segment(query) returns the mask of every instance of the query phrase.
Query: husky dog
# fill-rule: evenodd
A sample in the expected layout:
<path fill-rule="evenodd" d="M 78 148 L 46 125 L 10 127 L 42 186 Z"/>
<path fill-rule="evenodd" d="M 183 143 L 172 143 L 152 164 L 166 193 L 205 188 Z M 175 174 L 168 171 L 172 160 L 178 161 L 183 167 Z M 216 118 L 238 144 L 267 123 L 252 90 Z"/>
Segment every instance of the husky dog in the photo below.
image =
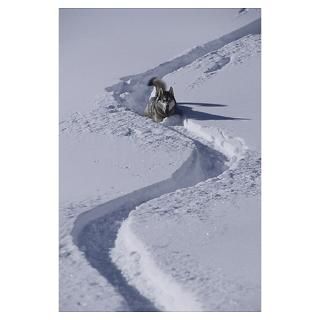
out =
<path fill-rule="evenodd" d="M 170 87 L 169 91 L 166 91 L 166 86 L 165 82 L 159 79 L 154 77 L 149 80 L 148 85 L 156 87 L 156 95 L 150 99 L 146 108 L 144 112 L 144 115 L 152 119 L 156 122 L 161 122 L 165 118 L 175 113 L 176 101 L 174 95 L 173 89 L 174 88 Z"/>

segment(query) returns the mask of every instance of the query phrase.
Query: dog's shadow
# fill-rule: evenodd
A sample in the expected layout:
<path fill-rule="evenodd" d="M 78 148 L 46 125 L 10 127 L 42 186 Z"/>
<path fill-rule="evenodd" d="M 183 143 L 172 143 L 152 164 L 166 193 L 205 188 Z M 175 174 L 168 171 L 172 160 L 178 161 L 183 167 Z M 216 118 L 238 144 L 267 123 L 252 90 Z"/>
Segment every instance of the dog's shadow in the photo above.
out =
<path fill-rule="evenodd" d="M 228 105 L 222 104 L 205 103 L 203 102 L 177 102 L 178 105 L 193 105 L 197 106 L 214 107 L 225 107 Z"/>
<path fill-rule="evenodd" d="M 176 109 L 176 113 L 187 116 L 189 118 L 191 118 L 197 120 L 251 120 L 247 118 L 232 117 L 222 116 L 204 112 L 200 111 L 193 110 L 191 107 L 185 105 L 193 105 L 213 107 L 225 107 L 228 105 L 220 104 L 205 103 L 185 102 L 178 102 L 177 105 Z"/>

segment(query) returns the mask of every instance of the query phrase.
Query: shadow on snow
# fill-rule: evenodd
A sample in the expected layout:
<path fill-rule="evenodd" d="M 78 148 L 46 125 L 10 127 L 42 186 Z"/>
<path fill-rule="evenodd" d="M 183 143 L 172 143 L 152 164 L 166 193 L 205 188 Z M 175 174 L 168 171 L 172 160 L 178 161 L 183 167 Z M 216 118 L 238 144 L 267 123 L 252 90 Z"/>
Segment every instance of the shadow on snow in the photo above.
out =
<path fill-rule="evenodd" d="M 251 120 L 247 118 L 232 117 L 217 115 L 204 112 L 200 111 L 193 110 L 191 107 L 186 106 L 179 103 L 177 106 L 177 113 L 180 114 L 184 115 L 188 118 L 190 119 L 201 120 Z M 220 106 L 225 106 L 223 105 L 217 105 Z"/>
<path fill-rule="evenodd" d="M 228 105 L 223 104 L 215 104 L 211 103 L 197 102 L 179 102 L 176 104 L 181 105 L 179 104 L 184 105 L 193 105 L 209 107 L 224 107 Z"/>

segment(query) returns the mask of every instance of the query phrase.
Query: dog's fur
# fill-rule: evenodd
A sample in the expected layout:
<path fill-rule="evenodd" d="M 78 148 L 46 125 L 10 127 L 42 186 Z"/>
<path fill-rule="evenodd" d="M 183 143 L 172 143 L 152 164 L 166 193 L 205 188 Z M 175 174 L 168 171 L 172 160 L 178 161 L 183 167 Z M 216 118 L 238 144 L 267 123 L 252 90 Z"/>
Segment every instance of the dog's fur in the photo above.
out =
<path fill-rule="evenodd" d="M 175 113 L 176 105 L 176 101 L 174 95 L 173 89 L 171 86 L 168 92 L 166 89 L 166 83 L 160 79 L 156 78 L 149 79 L 148 85 L 156 87 L 156 95 L 150 99 L 146 108 L 144 112 L 144 115 L 152 119 L 156 122 L 161 122 L 165 118 Z"/>

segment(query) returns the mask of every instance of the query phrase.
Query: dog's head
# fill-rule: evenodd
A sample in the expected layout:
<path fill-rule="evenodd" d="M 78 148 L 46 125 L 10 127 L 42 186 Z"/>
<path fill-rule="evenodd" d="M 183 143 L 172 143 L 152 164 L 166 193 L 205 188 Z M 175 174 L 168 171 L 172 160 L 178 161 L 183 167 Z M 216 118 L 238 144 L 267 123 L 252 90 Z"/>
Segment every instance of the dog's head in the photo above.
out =
<path fill-rule="evenodd" d="M 163 111 L 165 112 L 169 112 L 175 107 L 176 103 L 176 101 L 174 95 L 173 89 L 171 86 L 168 92 L 160 88 L 159 91 L 158 97 L 158 101 L 161 105 Z"/>

